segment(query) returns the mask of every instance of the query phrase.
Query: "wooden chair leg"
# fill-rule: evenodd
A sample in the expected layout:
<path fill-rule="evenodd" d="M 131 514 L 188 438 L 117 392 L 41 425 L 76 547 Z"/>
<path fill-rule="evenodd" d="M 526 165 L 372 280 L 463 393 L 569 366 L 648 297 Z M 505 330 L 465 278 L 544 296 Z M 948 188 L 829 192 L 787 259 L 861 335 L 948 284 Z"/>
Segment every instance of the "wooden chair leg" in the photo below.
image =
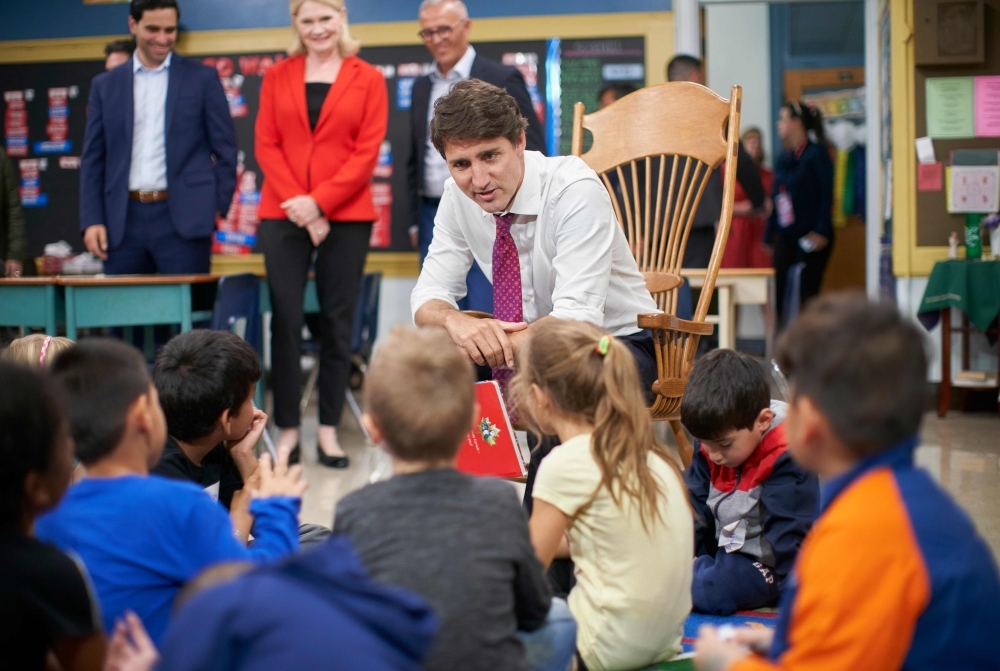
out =
<path fill-rule="evenodd" d="M 668 420 L 674 434 L 677 444 L 679 454 L 684 470 L 690 465 L 693 457 L 693 447 L 688 439 L 680 420 Z"/>

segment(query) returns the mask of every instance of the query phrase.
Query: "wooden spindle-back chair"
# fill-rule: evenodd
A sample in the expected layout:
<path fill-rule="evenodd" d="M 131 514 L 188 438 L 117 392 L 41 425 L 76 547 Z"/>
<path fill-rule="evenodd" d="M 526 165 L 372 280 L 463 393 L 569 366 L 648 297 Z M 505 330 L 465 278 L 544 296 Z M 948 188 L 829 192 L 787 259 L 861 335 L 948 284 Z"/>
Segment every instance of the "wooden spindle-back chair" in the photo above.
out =
<path fill-rule="evenodd" d="M 587 115 L 582 102 L 575 105 L 571 154 L 580 156 L 602 179 L 613 201 L 614 209 L 647 286 L 662 313 L 638 315 L 638 326 L 651 329 L 656 346 L 658 378 L 652 389 L 656 397 L 650 409 L 652 420 L 668 420 L 678 442 L 680 455 L 685 466 L 691 461 L 692 449 L 680 423 L 680 403 L 701 335 L 711 335 L 713 327 L 706 319 L 731 223 L 736 169 L 726 169 L 723 182 L 722 211 L 703 287 L 691 321 L 676 318 L 678 291 L 683 282 L 680 270 L 695 214 L 713 170 L 731 157 L 733 167 L 737 159 L 742 88 L 733 85 L 729 101 L 703 86 L 686 82 L 675 82 L 644 88 L 621 98 L 607 108 Z M 587 153 L 583 153 L 584 128 L 593 134 L 593 145 Z"/>

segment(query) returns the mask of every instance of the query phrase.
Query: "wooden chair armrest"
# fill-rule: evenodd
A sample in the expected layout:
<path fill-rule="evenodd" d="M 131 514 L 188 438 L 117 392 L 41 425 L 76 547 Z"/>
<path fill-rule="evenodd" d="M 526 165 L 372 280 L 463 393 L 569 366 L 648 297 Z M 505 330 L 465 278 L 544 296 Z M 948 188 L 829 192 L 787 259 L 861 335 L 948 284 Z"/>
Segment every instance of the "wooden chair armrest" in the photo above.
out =
<path fill-rule="evenodd" d="M 650 314 L 641 314 L 636 317 L 639 328 L 674 331 L 702 335 L 712 335 L 715 325 L 705 322 L 698 322 L 680 319 L 673 315 L 662 313 L 654 313 Z"/>

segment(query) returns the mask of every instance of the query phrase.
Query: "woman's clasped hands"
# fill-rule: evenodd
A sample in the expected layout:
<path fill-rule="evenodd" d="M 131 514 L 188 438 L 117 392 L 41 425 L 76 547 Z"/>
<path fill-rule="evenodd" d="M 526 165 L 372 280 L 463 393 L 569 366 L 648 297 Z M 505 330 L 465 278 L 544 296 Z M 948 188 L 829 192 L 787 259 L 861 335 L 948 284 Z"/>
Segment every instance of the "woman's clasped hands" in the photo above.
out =
<path fill-rule="evenodd" d="M 311 197 L 307 195 L 300 195 L 284 201 L 281 205 L 290 221 L 298 226 L 306 229 L 314 246 L 319 246 L 330 232 L 330 223 L 323 214 L 317 202 Z"/>

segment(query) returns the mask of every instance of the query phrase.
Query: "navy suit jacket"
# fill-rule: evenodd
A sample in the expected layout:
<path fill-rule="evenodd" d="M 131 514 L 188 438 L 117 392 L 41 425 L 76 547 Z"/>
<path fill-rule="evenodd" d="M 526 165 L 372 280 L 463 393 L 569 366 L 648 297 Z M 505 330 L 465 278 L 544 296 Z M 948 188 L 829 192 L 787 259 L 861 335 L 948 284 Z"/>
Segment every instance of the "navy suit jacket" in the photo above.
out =
<path fill-rule="evenodd" d="M 184 239 L 211 237 L 216 227 L 215 212 L 225 214 L 229 209 L 236 184 L 237 147 L 235 130 L 223 88 L 215 69 L 174 53 L 170 63 L 165 112 L 165 140 L 169 211 L 174 227 Z M 129 61 L 94 78 L 89 96 L 87 126 L 81 162 L 80 232 L 95 223 L 107 226 L 109 247 L 113 249 L 121 244 L 124 236 L 134 127 L 133 62 Z"/>
<path fill-rule="evenodd" d="M 536 114 L 522 74 L 516 68 L 498 63 L 477 54 L 470 70 L 470 78 L 484 81 L 504 89 L 516 99 L 522 115 L 529 121 L 526 133 L 526 149 L 546 153 L 544 129 Z M 412 90 L 411 123 L 411 146 L 407 166 L 407 175 L 412 204 L 411 211 L 416 226 L 420 223 L 420 199 L 422 195 L 424 182 L 424 161 L 427 147 L 429 102 L 432 85 L 429 74 L 417 79 Z"/>

